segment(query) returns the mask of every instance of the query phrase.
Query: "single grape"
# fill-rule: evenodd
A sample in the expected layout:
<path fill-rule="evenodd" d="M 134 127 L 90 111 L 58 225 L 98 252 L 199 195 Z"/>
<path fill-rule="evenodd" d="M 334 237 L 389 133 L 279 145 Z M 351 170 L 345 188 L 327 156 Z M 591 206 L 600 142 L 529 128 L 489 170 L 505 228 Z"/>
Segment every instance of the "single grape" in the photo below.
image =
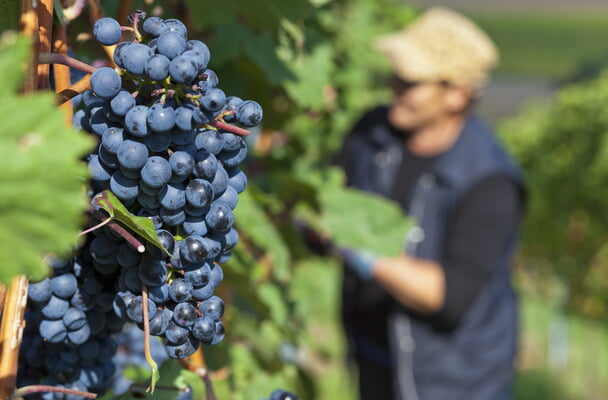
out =
<path fill-rule="evenodd" d="M 28 299 L 34 302 L 41 303 L 47 302 L 50 299 L 52 292 L 50 281 L 50 279 L 46 278 L 44 280 L 34 283 L 30 282 L 28 285 Z"/>
<path fill-rule="evenodd" d="M 155 54 L 147 59 L 145 63 L 144 68 L 145 73 L 149 78 L 153 80 L 162 81 L 166 79 L 169 75 L 169 71 L 170 61 L 167 57 L 161 54 Z"/>
<path fill-rule="evenodd" d="M 187 236 L 182 242 L 181 246 L 179 250 L 179 255 L 181 259 L 183 264 L 196 264 L 200 263 L 204 261 L 208 255 L 208 250 L 206 241 L 204 241 L 202 237 L 198 236 Z"/>
<path fill-rule="evenodd" d="M 239 149 L 231 151 L 222 151 L 218 156 L 218 158 L 222 163 L 225 168 L 231 168 L 238 167 L 241 162 L 246 158 L 247 154 L 247 146 L 243 140 Z"/>
<path fill-rule="evenodd" d="M 212 264 L 212 266 L 210 274 L 210 283 L 214 286 L 216 287 L 220 285 L 223 280 L 223 270 L 220 265 L 216 264 Z"/>
<path fill-rule="evenodd" d="M 167 58 L 172 59 L 178 56 L 185 51 L 186 47 L 186 42 L 184 37 L 180 34 L 172 30 L 168 30 L 160 34 L 157 40 L 156 44 L 157 52 L 162 55 L 166 56 Z"/>
<path fill-rule="evenodd" d="M 214 192 L 212 184 L 209 183 L 209 181 L 202 179 L 192 179 L 186 188 L 185 193 L 186 199 L 188 203 L 195 207 L 203 207 L 207 204 L 210 203 L 214 196 Z"/>
<path fill-rule="evenodd" d="M 41 308 L 41 312 L 44 318 L 51 320 L 61 319 L 68 309 L 70 304 L 67 300 L 60 298 L 54 295 L 52 295 L 47 303 Z"/>
<path fill-rule="evenodd" d="M 115 115 L 119 116 L 124 117 L 130 109 L 136 105 L 135 98 L 129 92 L 125 90 L 121 90 L 118 94 L 111 99 L 110 104 L 110 108 Z"/>
<path fill-rule="evenodd" d="M 63 299 L 68 299 L 72 297 L 76 291 L 78 284 L 77 280 L 73 273 L 66 273 L 59 275 L 55 276 L 50 280 L 51 288 L 53 295 L 59 297 Z"/>
<path fill-rule="evenodd" d="M 222 134 L 223 140 L 223 144 L 222 151 L 230 152 L 240 149 L 244 143 L 242 136 L 227 132 Z"/>
<path fill-rule="evenodd" d="M 116 170 L 113 174 L 110 180 L 110 188 L 113 194 L 118 198 L 122 200 L 131 200 L 136 198 L 138 194 L 138 183 L 137 179 L 133 179 L 127 178 L 120 170 Z"/>
<path fill-rule="evenodd" d="M 225 203 L 233 210 L 235 209 L 238 203 L 238 194 L 235 189 L 231 186 L 228 186 L 224 192 L 218 197 L 214 200 L 216 201 Z"/>
<path fill-rule="evenodd" d="M 229 170 L 228 173 L 228 184 L 231 186 L 239 193 L 243 192 L 247 186 L 247 178 L 244 172 L 237 167 Z"/>
<path fill-rule="evenodd" d="M 148 149 L 144 144 L 131 140 L 125 140 L 118 146 L 116 154 L 120 165 L 128 169 L 135 170 L 141 169 L 145 164 L 148 158 Z"/>
<path fill-rule="evenodd" d="M 144 20 L 143 27 L 144 32 L 153 37 L 157 37 L 161 34 L 167 30 L 167 26 L 162 18 L 152 16 Z"/>
<path fill-rule="evenodd" d="M 178 212 L 183 210 L 182 209 L 186 203 L 186 193 L 182 184 L 167 184 L 162 189 L 158 196 L 160 204 L 165 210 Z"/>
<path fill-rule="evenodd" d="M 170 316 L 166 309 L 164 309 L 156 313 L 154 317 L 150 319 L 149 324 L 150 334 L 156 336 L 160 336 L 165 333 L 167 328 L 170 321 Z"/>
<path fill-rule="evenodd" d="M 263 111 L 261 106 L 257 102 L 250 100 L 244 101 L 237 107 L 235 117 L 237 121 L 241 124 L 246 127 L 253 127 L 258 125 L 261 123 L 263 116 Z"/>
<path fill-rule="evenodd" d="M 161 229 L 156 231 L 160 244 L 170 253 L 172 253 L 174 249 L 175 245 L 175 240 L 171 232 Z"/>
<path fill-rule="evenodd" d="M 169 286 L 169 295 L 172 300 L 177 303 L 182 303 L 188 301 L 192 295 L 192 291 L 193 287 L 191 283 L 187 281 L 183 278 L 175 278 Z M 177 310 L 177 306 L 174 312 L 174 315 Z"/>
<path fill-rule="evenodd" d="M 215 345 L 221 342 L 223 339 L 225 335 L 225 329 L 221 321 L 216 321 L 215 326 L 215 333 L 213 338 L 209 344 L 211 345 Z"/>
<path fill-rule="evenodd" d="M 180 129 L 186 131 L 190 131 L 194 128 L 193 117 L 193 112 L 195 107 L 192 103 L 187 103 L 182 105 L 176 109 L 176 126 Z M 180 144 L 187 144 L 185 143 L 177 143 Z"/>
<path fill-rule="evenodd" d="M 113 45 L 119 42 L 122 34 L 120 25 L 115 19 L 108 17 L 104 17 L 97 20 L 94 25 L 93 30 L 93 34 L 96 40 L 100 43 L 104 45 L 109 46 Z"/>
<path fill-rule="evenodd" d="M 222 316 L 224 312 L 224 302 L 219 296 L 213 296 L 208 299 L 200 303 L 199 308 L 199 312 L 204 316 L 208 316 L 214 320 L 219 320 Z"/>
<path fill-rule="evenodd" d="M 160 188 L 169 182 L 172 174 L 171 166 L 167 160 L 159 156 L 153 156 L 148 158 L 141 170 L 140 173 L 142 181 L 150 187 Z"/>
<path fill-rule="evenodd" d="M 143 305 L 142 296 L 135 296 L 131 302 L 126 305 L 126 312 L 128 317 L 133 321 L 139 323 L 143 322 Z M 152 300 L 148 298 L 148 319 L 153 318 L 157 310 L 156 306 Z"/>
<path fill-rule="evenodd" d="M 121 64 L 126 70 L 132 74 L 140 76 L 144 74 L 145 64 L 148 58 L 154 54 L 153 50 L 145 44 L 137 43 L 130 43 L 129 45 L 121 49 L 119 57 Z"/>
<path fill-rule="evenodd" d="M 204 150 L 210 153 L 215 155 L 219 154 L 223 147 L 223 140 L 222 135 L 216 130 L 201 130 L 195 138 L 195 144 L 198 150 Z"/>
<path fill-rule="evenodd" d="M 87 324 L 86 316 L 83 311 L 73 307 L 70 307 L 64 315 L 62 319 L 65 326 L 68 330 L 72 331 L 77 330 L 81 328 Z"/>
<path fill-rule="evenodd" d="M 101 143 L 104 149 L 108 152 L 112 154 L 116 154 L 118 147 L 125 141 L 124 136 L 122 128 L 114 127 L 109 128 L 103 133 Z"/>
<path fill-rule="evenodd" d="M 214 231 L 225 232 L 229 230 L 232 226 L 234 221 L 234 215 L 231 208 L 227 204 L 220 202 L 215 201 L 211 205 L 209 211 L 205 217 L 205 221 L 209 229 Z"/>
<path fill-rule="evenodd" d="M 95 70 L 90 77 L 91 88 L 95 94 L 104 99 L 112 99 L 121 91 L 122 83 L 121 77 L 118 74 L 113 68 L 106 67 L 102 67 Z"/>
<path fill-rule="evenodd" d="M 168 31 L 175 32 L 181 35 L 184 39 L 184 41 L 187 37 L 187 29 L 185 25 L 180 20 L 172 18 L 169 18 L 164 20 L 166 26 Z"/>
<path fill-rule="evenodd" d="M 220 110 L 225 106 L 226 102 L 226 95 L 221 89 L 217 88 L 211 88 L 205 92 L 205 95 L 201 99 L 201 105 L 205 110 L 210 111 L 216 111 Z"/>
<path fill-rule="evenodd" d="M 144 284 L 151 286 L 157 286 L 162 284 L 166 282 L 168 275 L 168 270 L 166 265 L 164 261 L 156 259 L 149 257 L 145 257 L 139 265 L 138 269 L 139 273 L 139 277 Z"/>
<path fill-rule="evenodd" d="M 169 162 L 172 172 L 172 177 L 170 181 L 175 183 L 184 181 L 192 172 L 194 168 L 195 161 L 193 157 L 186 152 L 182 151 L 176 151 L 169 157 Z"/>
<path fill-rule="evenodd" d="M 169 68 L 169 72 L 173 80 L 178 83 L 187 84 L 191 84 L 198 74 L 198 70 L 197 66 L 196 59 L 191 56 L 182 54 L 177 56 L 171 60 Z"/>
<path fill-rule="evenodd" d="M 215 333 L 215 320 L 208 316 L 203 316 L 198 318 L 197 318 L 191 329 L 194 336 L 198 339 L 202 341 L 208 341 L 212 339 Z"/>
<path fill-rule="evenodd" d="M 195 162 L 193 173 L 195 177 L 207 180 L 208 181 L 212 181 L 215 175 L 218 168 L 218 162 L 216 156 L 210 153 L 205 150 L 199 150 L 195 156 Z"/>
<path fill-rule="evenodd" d="M 219 81 L 217 74 L 211 69 L 208 68 L 202 72 L 204 76 L 198 83 L 198 85 L 204 93 L 212 89 L 218 87 Z"/>
<path fill-rule="evenodd" d="M 171 104 L 167 103 L 155 102 L 150 108 L 147 115 L 147 123 L 149 127 L 152 131 L 159 132 L 163 132 L 171 130 L 174 127 L 176 118 L 174 109 Z"/>
<path fill-rule="evenodd" d="M 195 264 L 188 266 L 184 273 L 184 279 L 192 284 L 193 288 L 197 289 L 203 287 L 207 285 L 210 279 L 211 269 L 208 263 L 204 262 L 203 263 Z"/>
<path fill-rule="evenodd" d="M 45 319 L 40 323 L 39 330 L 41 336 L 46 340 L 52 343 L 58 343 L 62 341 L 66 338 L 67 334 L 67 330 L 62 320 L 49 320 Z"/>
<path fill-rule="evenodd" d="M 175 345 L 184 343 L 187 339 L 190 333 L 188 329 L 177 324 L 173 318 L 168 324 L 165 332 L 165 336 L 169 343 Z"/>
<path fill-rule="evenodd" d="M 211 183 L 214 191 L 214 195 L 221 195 L 226 189 L 229 183 L 229 175 L 225 168 L 218 166 L 216 173 Z"/>

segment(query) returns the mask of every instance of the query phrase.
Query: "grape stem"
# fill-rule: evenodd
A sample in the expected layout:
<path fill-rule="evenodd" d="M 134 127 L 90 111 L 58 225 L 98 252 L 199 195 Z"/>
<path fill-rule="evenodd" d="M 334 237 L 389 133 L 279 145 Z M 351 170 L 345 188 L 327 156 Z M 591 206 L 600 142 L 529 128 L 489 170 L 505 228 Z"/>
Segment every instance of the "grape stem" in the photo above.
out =
<path fill-rule="evenodd" d="M 100 221 L 104 221 L 98 225 L 86 231 L 91 231 L 106 225 L 115 232 L 123 238 L 140 253 L 145 253 L 145 247 L 141 241 L 140 241 L 124 228 L 117 223 L 113 221 L 111 221 L 112 217 L 108 217 L 99 211 L 90 207 L 89 212 L 91 216 Z M 110 219 L 110 221 L 106 220 Z"/>
<path fill-rule="evenodd" d="M 39 64 L 59 64 L 67 66 L 90 74 L 94 72 L 96 68 L 83 62 L 76 59 L 63 54 L 51 53 L 44 52 L 39 54 Z"/>
<path fill-rule="evenodd" d="M 209 122 L 209 125 L 229 132 L 243 136 L 249 135 L 250 132 L 247 130 L 221 121 L 215 120 Z"/>
<path fill-rule="evenodd" d="M 108 217 L 104 220 L 98 224 L 85 230 L 81 232 L 80 232 L 78 236 L 83 236 L 100 228 L 106 225 L 111 222 L 113 217 L 109 216 L 111 217 Z"/>
<path fill-rule="evenodd" d="M 34 393 L 47 392 L 52 392 L 78 396 L 89 398 L 97 398 L 97 394 L 83 391 L 65 388 L 46 385 L 28 385 L 20 388 L 16 390 L 11 397 L 13 399 L 17 398 L 21 398 Z"/>
<path fill-rule="evenodd" d="M 206 396 L 205 400 L 218 400 L 214 392 L 214 391 L 209 369 L 208 370 L 202 349 L 203 348 L 199 348 L 197 352 L 187 360 L 178 360 L 183 368 L 187 369 L 197 374 L 203 381 L 205 385 L 206 391 Z"/>
<path fill-rule="evenodd" d="M 148 292 L 147 287 L 142 281 L 142 311 L 143 315 L 144 335 L 144 349 L 145 357 L 148 363 L 152 369 L 152 374 L 151 383 L 146 390 L 146 392 L 154 393 L 155 387 L 157 382 L 159 378 L 158 371 L 158 367 L 155 361 L 152 357 L 150 349 L 150 335 L 148 305 Z"/>

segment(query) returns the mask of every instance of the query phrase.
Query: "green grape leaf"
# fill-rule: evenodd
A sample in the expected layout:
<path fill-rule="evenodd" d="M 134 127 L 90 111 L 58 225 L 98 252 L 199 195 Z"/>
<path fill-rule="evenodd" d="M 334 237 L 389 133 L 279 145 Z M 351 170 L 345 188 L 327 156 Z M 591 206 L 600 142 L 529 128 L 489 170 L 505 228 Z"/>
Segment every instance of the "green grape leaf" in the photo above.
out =
<path fill-rule="evenodd" d="M 146 217 L 139 217 L 130 213 L 127 209 L 113 193 L 107 190 L 100 193 L 93 198 L 93 204 L 104 209 L 110 216 L 123 224 L 129 229 L 163 251 L 170 256 L 172 255 L 162 245 L 159 239 L 153 224 L 151 220 Z"/>
<path fill-rule="evenodd" d="M 379 195 L 350 188 L 344 186 L 344 177 L 341 171 L 335 168 L 327 171 L 325 179 L 320 181 L 319 193 L 320 215 L 311 219 L 313 225 L 325 235 L 330 236 L 334 246 L 345 246 L 364 251 L 380 256 L 397 256 L 403 253 L 406 233 L 413 225 L 413 220 L 405 215 L 402 209 L 398 204 Z"/>
<path fill-rule="evenodd" d="M 7 284 L 14 275 L 25 274 L 34 280 L 41 279 L 49 272 L 43 258 L 50 253 L 60 258 L 69 256 L 85 221 L 85 212 L 88 205 L 85 186 L 87 174 L 86 165 L 80 161 L 81 157 L 90 151 L 94 143 L 91 137 L 66 126 L 64 114 L 58 111 L 53 93 L 47 92 L 22 96 L 15 92 L 24 77 L 21 66 L 26 65 L 30 42 L 15 35 L 3 35 L 0 41 L 0 75 L 5 81 L 0 87 L 0 101 L 3 105 L 0 110 L 0 180 L 2 187 L 0 194 L 0 281 Z"/>
<path fill-rule="evenodd" d="M 238 227 L 246 233 L 258 248 L 267 251 L 273 265 L 273 273 L 276 278 L 280 280 L 288 280 L 289 274 L 290 254 L 276 226 L 265 213 L 257 199 L 253 195 L 253 190 L 247 190 L 239 195 L 239 201 L 238 206 L 235 210 L 235 221 L 237 221 Z"/>
<path fill-rule="evenodd" d="M 301 57 L 294 61 L 290 66 L 296 79 L 285 82 L 285 87 L 291 99 L 297 103 L 301 108 L 311 108 L 315 110 L 319 110 L 323 108 L 325 101 L 324 90 L 330 85 L 331 79 L 331 74 L 334 68 L 332 59 L 333 55 L 332 49 L 329 44 L 318 45 L 310 54 Z"/>
<path fill-rule="evenodd" d="M 19 35 L 13 31 L 5 31 L 0 38 L 0 72 L 2 72 L 3 83 L 0 87 L 0 95 L 15 95 L 23 83 L 24 76 L 31 51 L 30 43 L 27 39 Z"/>
<path fill-rule="evenodd" d="M 244 41 L 246 54 L 263 70 L 269 82 L 274 84 L 279 83 L 287 79 L 293 78 L 293 74 L 289 70 L 277 56 L 276 45 L 268 31 L 259 34 L 249 33 Z"/>
<path fill-rule="evenodd" d="M 261 285 L 257 288 L 260 300 L 269 308 L 270 314 L 270 318 L 276 323 L 281 326 L 283 326 L 287 323 L 288 313 L 287 306 L 285 301 L 278 286 L 270 283 L 266 283 Z"/>

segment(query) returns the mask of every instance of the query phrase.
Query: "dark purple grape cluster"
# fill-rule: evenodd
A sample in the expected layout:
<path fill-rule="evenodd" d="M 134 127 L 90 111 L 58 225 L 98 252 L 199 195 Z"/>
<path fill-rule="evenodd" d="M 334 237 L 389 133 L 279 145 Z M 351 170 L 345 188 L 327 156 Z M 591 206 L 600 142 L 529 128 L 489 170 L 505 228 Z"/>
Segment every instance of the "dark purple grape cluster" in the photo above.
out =
<path fill-rule="evenodd" d="M 125 323 L 113 311 L 112 307 L 115 294 L 118 289 L 115 272 L 103 266 L 90 257 L 91 239 L 82 248 L 78 256 L 65 262 L 50 258 L 48 262 L 52 272 L 52 276 L 41 281 L 30 283 L 28 289 L 28 307 L 26 313 L 26 326 L 20 351 L 18 381 L 18 387 L 41 383 L 53 386 L 103 394 L 109 386 L 116 369 L 112 359 L 118 348 L 112 335 L 120 331 Z M 33 397 L 44 399 L 53 399 L 55 394 L 48 392 Z M 102 228 L 97 235 L 105 233 Z M 81 397 L 71 396 L 75 399 Z"/>
<path fill-rule="evenodd" d="M 247 154 L 247 146 L 242 135 L 262 121 L 262 110 L 257 102 L 226 95 L 220 88 L 217 74 L 208 67 L 210 52 L 204 42 L 188 39 L 185 25 L 176 19 L 146 18 L 142 11 L 131 15 L 132 27 L 126 29 L 112 18 L 102 18 L 95 23 L 93 35 L 104 46 L 117 44 L 113 57 L 117 68 L 99 67 L 91 76 L 91 89 L 83 93 L 73 119 L 74 125 L 98 137 L 98 147 L 87 159 L 93 200 L 103 191 L 111 191 L 134 215 L 148 217 L 152 222 L 165 252 L 149 243 L 142 254 L 123 237 L 108 227 L 99 228 L 88 234 L 85 243 L 68 262 L 52 262 L 53 275 L 46 280 L 29 284 L 28 319 L 25 340 L 20 357 L 20 378 L 23 384 L 46 383 L 102 394 L 109 385 L 115 367 L 110 361 L 117 347 L 112 335 L 121 330 L 126 321 L 143 329 L 144 307 L 148 310 L 149 334 L 162 338 L 169 356 L 181 359 L 193 354 L 201 343 L 213 346 L 224 338 L 223 313 L 225 304 L 214 292 L 223 279 L 222 265 L 230 258 L 239 236 L 233 225 L 238 196 L 247 187 L 247 177 L 239 167 Z M 135 32 L 135 41 L 120 41 L 125 30 Z M 41 398 L 54 398 L 51 393 Z"/>
<path fill-rule="evenodd" d="M 187 39 L 187 28 L 179 20 L 150 17 L 139 24 L 142 14 L 133 17 L 137 40 L 119 42 L 121 27 L 111 17 L 96 21 L 94 32 L 96 39 L 104 45 L 117 44 L 113 58 L 118 68 L 99 67 L 91 76 L 91 90 L 82 96 L 83 107 L 75 115 L 74 124 L 99 137 L 99 145 L 88 161 L 94 195 L 109 189 L 132 213 L 152 220 L 162 244 L 172 256 L 153 248 L 141 255 L 126 243 L 99 235 L 91 244 L 92 257 L 110 265 L 118 264 L 119 288 L 113 302 L 114 311 L 123 320 L 143 325 L 143 309 L 148 308 L 150 333 L 164 338 L 170 357 L 181 358 L 191 355 L 201 343 L 213 345 L 220 342 L 225 335 L 221 319 L 224 307 L 223 301 L 213 293 L 224 277 L 220 264 L 227 261 L 240 237 L 233 226 L 238 194 L 246 189 L 247 177 L 238 167 L 247 155 L 247 146 L 241 134 L 261 122 L 262 110 L 258 103 L 226 95 L 219 87 L 218 75 L 208 67 L 210 51 L 204 42 Z M 148 300 L 144 305 L 142 285 L 147 286 Z M 140 26 L 144 36 L 138 37 Z"/>

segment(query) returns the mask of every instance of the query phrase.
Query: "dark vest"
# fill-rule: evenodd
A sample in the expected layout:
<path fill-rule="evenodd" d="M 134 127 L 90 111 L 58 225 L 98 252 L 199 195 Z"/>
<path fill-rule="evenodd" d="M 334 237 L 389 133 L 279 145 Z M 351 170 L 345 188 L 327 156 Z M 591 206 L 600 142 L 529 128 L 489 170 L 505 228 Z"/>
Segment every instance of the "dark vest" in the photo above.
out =
<path fill-rule="evenodd" d="M 517 337 L 517 300 L 510 283 L 509 260 L 515 248 L 517 232 L 513 232 L 510 241 L 505 246 L 503 254 L 491 277 L 457 326 L 449 331 L 437 329 L 425 319 L 418 317 L 398 305 L 391 314 L 389 325 L 390 354 L 392 360 L 396 398 L 406 400 L 489 400 L 502 398 L 511 384 Z M 407 252 L 420 258 L 441 262 L 443 241 L 451 211 L 468 190 L 483 179 L 493 175 L 506 175 L 521 184 L 520 172 L 486 126 L 478 118 L 470 117 L 455 144 L 438 158 L 431 172 L 423 175 L 416 185 L 408 212 L 419 224 L 409 232 L 406 247 Z M 367 171 L 350 182 L 361 189 L 384 194 L 395 176 L 397 165 L 361 162 Z M 375 153 L 372 157 L 377 160 L 380 155 L 390 155 L 390 147 L 400 142 L 389 138 L 388 128 L 377 124 L 369 133 L 369 144 Z"/>

